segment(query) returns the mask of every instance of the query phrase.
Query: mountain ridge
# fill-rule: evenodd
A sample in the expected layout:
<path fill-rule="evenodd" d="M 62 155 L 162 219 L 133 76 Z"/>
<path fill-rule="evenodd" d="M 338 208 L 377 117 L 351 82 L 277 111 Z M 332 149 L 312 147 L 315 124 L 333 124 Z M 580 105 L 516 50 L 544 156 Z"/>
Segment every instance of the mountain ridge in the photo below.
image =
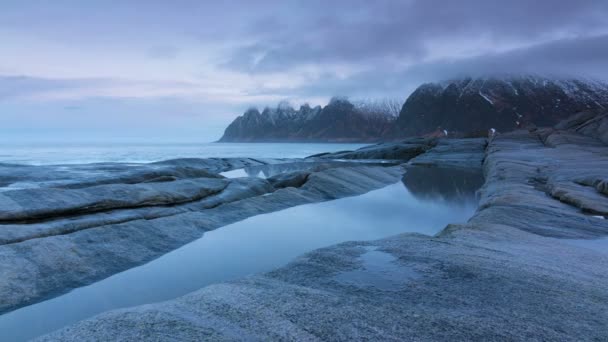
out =
<path fill-rule="evenodd" d="M 282 101 L 276 108 L 266 108 L 261 112 L 252 108 L 236 119 L 227 127 L 219 142 L 371 142 L 395 140 L 406 137 L 430 135 L 466 136 L 487 134 L 488 130 L 504 132 L 526 127 L 551 126 L 578 112 L 587 111 L 595 112 L 608 110 L 608 84 L 597 80 L 578 78 L 552 78 L 535 75 L 471 77 L 422 84 L 405 100 L 396 118 L 386 111 L 362 110 L 363 106 L 357 106 L 344 98 L 334 97 L 326 107 L 303 105 L 297 110 Z"/>
<path fill-rule="evenodd" d="M 417 88 L 406 100 L 397 121 L 397 133 L 405 136 L 425 134 L 440 128 L 453 132 L 466 133 L 483 131 L 493 128 L 500 131 L 508 131 L 527 126 L 551 126 L 575 113 L 588 110 L 594 111 L 608 109 L 608 85 L 598 81 L 578 79 L 554 79 L 537 76 L 466 78 L 436 83 L 426 83 Z"/>
<path fill-rule="evenodd" d="M 396 117 L 375 112 L 357 106 L 345 98 L 334 97 L 326 107 L 317 106 L 312 107 L 307 104 L 303 105 L 297 110 L 282 101 L 276 108 L 267 107 L 261 112 L 255 108 L 248 109 L 245 113 L 234 120 L 227 128 L 219 142 L 275 142 L 279 141 L 304 142 L 347 142 L 364 141 L 371 142 L 380 140 L 381 136 L 389 132 L 392 127 Z"/>

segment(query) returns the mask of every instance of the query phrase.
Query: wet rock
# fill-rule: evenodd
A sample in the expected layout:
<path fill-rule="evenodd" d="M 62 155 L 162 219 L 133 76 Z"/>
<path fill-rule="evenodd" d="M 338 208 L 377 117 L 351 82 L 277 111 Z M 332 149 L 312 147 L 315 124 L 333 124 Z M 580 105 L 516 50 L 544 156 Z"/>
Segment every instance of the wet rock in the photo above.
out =
<path fill-rule="evenodd" d="M 275 271 L 228 283 L 212 285 L 172 301 L 109 312 L 43 337 L 42 341 L 95 339 L 108 340 L 157 339 L 166 336 L 181 340 L 249 339 L 256 340 L 605 340 L 608 336 L 608 310 L 608 254 L 585 246 L 580 240 L 608 237 L 608 220 L 587 216 L 581 211 L 593 201 L 606 204 L 603 189 L 608 154 L 605 146 L 577 132 L 539 130 L 534 132 L 522 131 L 498 135 L 491 140 L 483 158 L 483 168 L 486 182 L 480 192 L 480 208 L 467 225 L 450 225 L 435 237 L 407 234 L 371 242 L 350 242 L 314 251 Z M 430 171 L 444 165 L 466 166 L 478 171 L 479 160 L 470 163 L 464 153 L 453 159 L 440 148 L 421 159 Z M 288 188 L 279 191 L 306 191 L 308 195 L 326 196 L 327 182 L 338 169 L 331 169 L 322 174 L 312 174 L 301 189 Z M 346 172 L 334 187 L 348 193 L 348 187 L 339 183 L 353 177 Z M 381 253 L 373 259 L 369 260 L 369 252 Z"/>
<path fill-rule="evenodd" d="M 582 135 L 593 137 L 606 144 L 608 144 L 608 112 L 603 111 L 584 111 L 561 122 L 556 127 L 557 129 L 574 131 Z"/>
<path fill-rule="evenodd" d="M 585 197 L 581 197 L 582 192 L 575 193 L 564 186 L 580 179 L 594 179 L 603 175 L 608 164 L 608 157 L 605 146 L 597 144 L 597 140 L 576 139 L 579 143 L 587 142 L 580 145 L 554 138 L 552 145 L 546 145 L 547 137 L 543 139 L 543 135 L 562 134 L 558 132 L 538 132 L 519 131 L 501 135 L 493 139 L 489 146 L 484 163 L 486 182 L 480 191 L 480 209 L 471 221 L 478 223 L 504 224 L 540 235 L 567 238 L 597 238 L 608 234 L 608 224 L 599 220 L 592 220 L 573 203 L 585 201 Z M 568 201 L 565 192 L 571 195 Z M 556 197 L 552 198 L 552 190 Z M 594 196 L 597 199 L 607 200 Z"/>
<path fill-rule="evenodd" d="M 485 157 L 485 149 L 487 145 L 487 139 L 483 138 L 474 138 L 472 139 L 442 139 L 432 148 L 425 153 L 418 156 L 410 160 L 409 164 L 418 166 L 445 167 L 471 169 L 481 169 L 483 161 Z"/>
<path fill-rule="evenodd" d="M 276 162 L 276 160 L 262 161 L 245 158 L 233 158 L 221 159 L 217 158 L 205 159 L 192 159 L 179 159 L 146 164 L 101 163 L 78 165 L 48 165 L 40 166 L 0 164 L 0 192 L 14 190 L 30 188 L 56 188 L 73 189 L 112 184 L 136 184 L 154 181 L 199 178 L 221 178 L 217 173 L 243 167 Z"/>
<path fill-rule="evenodd" d="M 599 192 L 593 187 L 583 185 L 572 182 L 561 182 L 557 183 L 552 183 L 548 184 L 547 189 L 550 195 L 564 202 L 577 207 L 588 213 L 599 215 L 608 215 L 608 197 L 605 195 Z"/>
<path fill-rule="evenodd" d="M 0 245 L 20 242 L 36 238 L 40 238 L 55 235 L 63 235 L 90 228 L 139 220 L 150 220 L 179 214 L 187 212 L 208 209 L 223 204 L 269 193 L 275 190 L 266 180 L 255 178 L 243 178 L 230 181 L 227 187 L 220 192 L 206 197 L 201 200 L 169 206 L 156 207 L 152 206 L 127 209 L 114 209 L 109 211 L 66 217 L 60 217 L 23 224 L 19 223 L 4 224 L 0 226 Z"/>
<path fill-rule="evenodd" d="M 143 203 L 140 196 L 149 195 L 155 200 L 160 187 L 170 193 L 161 195 L 163 201 L 151 203 L 145 207 L 121 209 L 113 202 L 102 212 L 79 211 L 76 216 L 51 219 L 41 222 L 0 224 L 0 264 L 5 265 L 0 270 L 0 312 L 4 312 L 60 294 L 76 287 L 82 286 L 124 270 L 142 264 L 200 237 L 207 231 L 259 214 L 284 209 L 293 206 L 360 194 L 398 181 L 402 173 L 401 167 L 361 166 L 334 168 L 310 173 L 307 183 L 298 188 L 289 187 L 277 190 L 266 180 L 258 178 L 242 178 L 230 180 L 221 178 L 206 178 L 204 184 L 218 184 L 218 192 L 187 203 L 169 203 L 164 199 L 176 200 L 173 192 L 181 181 L 187 194 L 199 192 L 192 186 L 197 179 L 159 183 L 146 183 L 134 185 L 118 185 L 119 189 L 125 190 L 121 197 L 137 199 L 134 203 Z M 33 189 L 53 196 L 42 200 L 40 207 L 35 207 L 27 212 L 46 208 L 56 195 L 57 189 Z M 68 190 L 74 193 L 100 195 L 95 187 Z M 72 195 L 70 203 L 79 203 L 80 197 Z M 102 192 L 110 197 L 119 198 L 116 192 Z M 144 195 L 137 195 L 137 191 L 133 192 L 134 186 L 143 191 Z M 15 191 L 8 191 L 1 195 L 9 196 Z M 69 203 L 61 200 L 59 204 Z"/>
<path fill-rule="evenodd" d="M 504 226 L 485 226 L 451 227 L 450 233 L 438 238 L 409 234 L 372 242 L 347 243 L 315 251 L 274 272 L 229 283 L 213 285 L 172 301 L 109 312 L 46 336 L 40 341 L 95 339 L 108 340 L 155 339 L 167 336 L 180 340 L 249 339 L 254 340 L 471 340 L 534 340 L 604 339 L 608 334 L 608 328 L 604 323 L 608 318 L 604 303 L 608 300 L 605 269 L 608 264 L 608 257 L 596 252 L 562 244 L 558 240 L 542 237 Z M 379 265 L 364 261 L 371 248 L 385 257 Z M 385 275 L 385 269 L 400 270 L 383 281 L 360 276 Z"/>
<path fill-rule="evenodd" d="M 268 180 L 275 188 L 298 187 L 302 186 L 307 180 L 311 172 L 303 171 L 295 171 L 297 172 L 292 172 L 284 174 L 279 174 L 272 177 L 268 178 Z"/>
<path fill-rule="evenodd" d="M 407 161 L 415 157 L 424 153 L 436 144 L 436 139 L 414 138 L 403 140 L 403 141 L 392 143 L 385 143 L 374 145 L 364 147 L 355 151 L 349 151 L 318 155 L 317 157 L 329 159 L 344 159 L 363 160 L 367 159 L 388 160 L 394 160 Z"/>
<path fill-rule="evenodd" d="M 225 180 L 214 178 L 200 178 L 169 182 L 130 184 L 117 184 L 101 185 L 76 189 L 65 189 L 47 188 L 15 190 L 0 193 L 0 222 L 24 220 L 23 221 L 53 217 L 96 212 L 106 210 L 114 209 L 177 204 L 201 199 L 224 189 L 229 184 Z"/>

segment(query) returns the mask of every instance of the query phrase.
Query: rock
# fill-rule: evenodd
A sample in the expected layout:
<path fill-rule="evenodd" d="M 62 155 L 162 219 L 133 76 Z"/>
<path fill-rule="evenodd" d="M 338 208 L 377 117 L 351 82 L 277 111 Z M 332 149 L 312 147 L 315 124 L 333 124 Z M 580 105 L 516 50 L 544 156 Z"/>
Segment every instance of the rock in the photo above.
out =
<path fill-rule="evenodd" d="M 188 212 L 207 209 L 223 204 L 265 194 L 275 190 L 266 180 L 255 178 L 232 179 L 221 192 L 206 197 L 201 200 L 167 206 L 157 207 L 153 206 L 124 209 L 115 209 L 105 212 L 91 213 L 84 215 L 61 217 L 31 222 L 24 224 L 19 222 L 3 224 L 0 233 L 0 245 L 20 242 L 32 239 L 72 233 L 77 231 L 96 227 L 122 223 L 139 220 L 150 220 Z"/>
<path fill-rule="evenodd" d="M 484 164 L 486 183 L 480 191 L 480 210 L 471 221 L 479 220 L 488 223 L 504 224 L 506 221 L 511 226 L 540 235 L 553 237 L 586 239 L 602 237 L 608 233 L 608 224 L 599 220 L 591 220 L 577 207 L 570 204 L 576 201 L 570 200 L 563 203 L 555 200 L 566 197 L 562 195 L 551 198 L 551 189 L 568 182 L 576 182 L 581 179 L 595 179 L 603 176 L 608 165 L 608 157 L 605 146 L 598 146 L 594 140 L 587 140 L 589 144 L 573 146 L 569 143 L 548 146 L 544 144 L 541 136 L 544 132 L 517 131 L 512 133 L 499 135 L 490 143 Z M 581 193 L 571 192 L 572 198 L 577 198 Z M 585 140 L 577 139 L 580 143 Z"/>
<path fill-rule="evenodd" d="M 437 166 L 453 168 L 470 169 L 481 169 L 482 164 L 485 157 L 485 149 L 487 145 L 487 139 L 481 138 L 475 138 L 471 139 L 440 139 L 435 146 L 426 152 L 410 160 L 409 164 L 417 166 Z"/>
<path fill-rule="evenodd" d="M 243 167 L 271 163 L 282 162 L 278 160 L 262 161 L 244 158 L 232 158 L 222 159 L 218 158 L 204 159 L 190 158 L 164 161 L 155 163 L 141 164 L 101 163 L 79 165 L 51 165 L 39 166 L 0 164 L 0 192 L 26 188 L 56 188 L 75 189 L 108 184 L 135 184 L 156 181 L 164 177 L 168 180 L 199 178 L 221 178 L 217 173 Z"/>
<path fill-rule="evenodd" d="M 604 111 L 584 111 L 560 123 L 556 128 L 566 130 L 574 131 L 580 134 L 598 139 L 605 144 L 608 144 L 608 112 Z"/>
<path fill-rule="evenodd" d="M 273 272 L 228 283 L 213 285 L 172 301 L 108 312 L 46 336 L 38 341 L 125 340 L 150 340 L 166 338 L 189 341 L 224 340 L 422 340 L 603 340 L 608 334 L 608 328 L 604 323 L 608 317 L 604 303 L 608 300 L 605 269 L 608 264 L 608 257 L 594 251 L 574 247 L 505 226 L 481 226 L 451 227 L 449 233 L 437 238 L 407 234 L 372 242 L 353 242 L 318 250 L 303 256 L 285 267 Z M 341 276 L 354 272 L 387 276 L 394 275 L 390 286 L 371 286 L 365 282 L 345 282 Z M 388 255 L 387 267 L 394 272 L 387 274 L 362 262 L 370 250 Z"/>
<path fill-rule="evenodd" d="M 352 166 L 361 166 L 361 163 L 357 162 L 350 162 L 326 160 L 303 160 L 299 160 L 270 164 L 249 166 L 244 168 L 245 172 L 249 175 L 256 176 L 260 176 L 268 178 L 293 172 L 303 171 L 304 172 L 317 172 L 332 168 Z M 368 163 L 365 165 L 375 165 L 380 166 L 385 164 L 375 163 Z"/>
<path fill-rule="evenodd" d="M 551 126 L 579 111 L 608 108 L 608 85 L 599 82 L 580 79 L 552 79 L 536 76 L 510 76 L 506 77 L 467 78 L 439 83 L 424 84 L 411 94 L 404 104 L 397 121 L 397 131 L 403 136 L 421 135 L 433 132 L 439 127 L 455 134 L 465 134 L 479 131 L 484 132 L 492 128 L 502 132 L 508 132 L 522 127 L 535 126 Z"/>
<path fill-rule="evenodd" d="M 560 200 L 561 201 L 580 208 L 584 212 L 597 215 L 608 216 L 608 197 L 592 187 L 571 182 L 553 182 L 548 184 L 547 185 L 547 192 L 552 196 Z"/>
<path fill-rule="evenodd" d="M 466 78 L 436 83 L 422 84 L 407 98 L 397 118 L 377 112 L 372 113 L 341 98 L 334 98 L 325 108 L 302 106 L 298 111 L 283 103 L 276 108 L 266 108 L 261 113 L 256 109 L 250 109 L 231 123 L 220 140 L 226 142 L 234 141 L 247 142 L 253 141 L 362 142 L 393 141 L 414 136 L 443 137 L 487 137 L 489 131 L 507 132 L 522 128 L 552 126 L 575 113 L 582 111 L 594 112 L 601 111 L 605 112 L 608 107 L 608 84 L 584 79 L 552 79 L 539 76 L 519 75 L 494 77 Z M 582 130 L 607 132 L 608 120 L 604 118 Z M 608 133 L 604 133 L 601 139 L 608 142 Z"/>
<path fill-rule="evenodd" d="M 299 187 L 303 185 L 307 180 L 311 172 L 303 171 L 296 171 L 292 172 L 283 174 L 279 174 L 272 177 L 268 178 L 268 181 L 277 189 L 289 187 Z"/>
<path fill-rule="evenodd" d="M 263 178 L 240 178 L 236 179 L 212 178 L 182 180 L 163 183 L 117 184 L 71 189 L 42 188 L 2 192 L 4 216 L 12 218 L 45 217 L 44 221 L 30 222 L 16 222 L 0 225 L 0 263 L 5 266 L 0 269 L 0 313 L 34 303 L 142 264 L 200 237 L 207 231 L 259 214 L 283 209 L 293 206 L 360 194 L 398 181 L 402 173 L 401 167 L 382 167 L 370 165 L 346 166 L 311 171 L 306 183 L 300 186 L 277 189 Z M 21 204 L 10 204 L 8 198 L 24 200 Z M 53 218 L 56 215 L 65 215 L 68 208 L 74 216 Z M 198 160 L 199 166 L 208 163 L 217 167 L 215 162 Z M 35 194 L 45 194 L 37 203 L 33 199 Z M 201 191 L 210 191 L 204 198 L 198 198 Z M 123 173 L 125 165 L 113 165 Z M 12 211 L 7 209 L 10 205 L 15 206 Z M 195 161 L 186 161 L 191 165 Z"/>
<path fill-rule="evenodd" d="M 595 201 L 605 204 L 607 199 L 602 192 L 608 159 L 607 147 L 579 133 L 551 130 L 519 131 L 495 136 L 489 143 L 482 162 L 486 182 L 480 192 L 480 208 L 466 225 L 450 225 L 435 237 L 416 234 L 405 234 L 370 242 L 350 242 L 314 251 L 275 271 L 227 283 L 213 285 L 171 301 L 108 312 L 43 337 L 40 341 L 120 340 L 153 339 L 202 340 L 237 339 L 264 340 L 606 340 L 608 336 L 608 310 L 608 253 L 590 248 L 581 240 L 608 237 L 608 220 L 586 216 L 580 209 L 592 191 L 596 191 Z M 453 149 L 459 157 L 449 158 L 450 148 L 442 147 L 422 159 L 427 171 L 432 172 L 446 165 L 459 165 L 461 172 L 479 170 L 479 157 L 473 164 L 476 149 Z M 332 178 L 341 177 L 334 187 L 348 194 L 358 182 L 342 186 L 337 185 L 354 177 L 354 169 L 329 169 L 322 173 L 313 173 L 302 187 L 309 194 L 324 195 Z M 377 167 L 365 170 L 366 177 L 380 177 Z M 580 184 L 597 184 L 581 192 Z M 557 188 L 568 197 L 550 194 Z M 408 171 L 422 167 L 409 164 Z M 296 191 L 293 187 L 277 191 Z M 368 263 L 373 253 L 376 262 Z M 455 146 L 468 145 L 458 141 Z"/>
<path fill-rule="evenodd" d="M 422 154 L 431 148 L 437 143 L 435 139 L 414 138 L 392 143 L 383 143 L 364 147 L 354 151 L 347 151 L 317 155 L 308 157 L 309 158 L 338 159 L 367 160 L 365 159 L 380 160 L 392 160 L 407 161 Z"/>
<path fill-rule="evenodd" d="M 104 210 L 178 204 L 199 200 L 208 196 L 222 191 L 228 184 L 226 180 L 214 178 L 196 178 L 169 182 L 130 184 L 116 184 L 100 185 L 83 188 L 71 189 L 44 188 L 7 191 L 0 193 L 0 222 L 15 221 L 25 221 L 71 215 L 98 212 Z"/>

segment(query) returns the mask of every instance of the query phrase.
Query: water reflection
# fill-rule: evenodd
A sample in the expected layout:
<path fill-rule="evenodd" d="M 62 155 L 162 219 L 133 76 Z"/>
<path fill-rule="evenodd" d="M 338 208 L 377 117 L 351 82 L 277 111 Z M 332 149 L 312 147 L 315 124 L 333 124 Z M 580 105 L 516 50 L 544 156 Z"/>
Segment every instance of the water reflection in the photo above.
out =
<path fill-rule="evenodd" d="M 470 187 L 462 187 L 454 191 L 454 185 L 437 187 L 437 181 L 418 184 L 412 178 L 419 174 L 411 171 L 404 181 L 363 195 L 321 203 L 303 205 L 272 213 L 252 217 L 207 233 L 202 238 L 180 248 L 146 264 L 123 272 L 88 286 L 76 289 L 64 295 L 0 316 L 0 329 L 4 340 L 15 341 L 30 339 L 108 310 L 172 299 L 213 283 L 224 282 L 251 274 L 269 271 L 286 264 L 295 257 L 314 249 L 352 240 L 373 240 L 405 232 L 414 232 L 433 235 L 450 223 L 466 222 L 476 210 L 476 203 L 466 200 L 456 200 L 459 194 L 469 196 Z M 453 184 L 473 184 L 461 181 Z M 437 193 L 442 198 L 434 198 Z"/>
<path fill-rule="evenodd" d="M 403 183 L 416 198 L 423 200 L 441 200 L 453 202 L 472 201 L 476 200 L 476 191 L 483 185 L 484 181 L 483 175 L 481 171 L 477 171 L 464 169 L 450 168 L 424 167 L 412 166 L 407 168 L 406 172 L 402 179 Z"/>

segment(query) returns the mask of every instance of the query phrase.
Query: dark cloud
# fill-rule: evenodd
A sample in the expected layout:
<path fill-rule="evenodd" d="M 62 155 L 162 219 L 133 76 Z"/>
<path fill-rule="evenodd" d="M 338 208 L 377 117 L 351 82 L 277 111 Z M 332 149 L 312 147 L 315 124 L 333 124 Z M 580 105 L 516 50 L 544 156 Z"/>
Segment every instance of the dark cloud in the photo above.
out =
<path fill-rule="evenodd" d="M 55 112 L 59 123 L 76 121 L 70 116 L 87 112 L 109 121 L 108 112 L 116 113 L 111 119 L 118 123 L 126 113 L 157 112 L 156 119 L 148 121 L 163 130 L 170 113 L 198 113 L 197 107 L 207 113 L 222 113 L 226 122 L 250 105 L 268 105 L 280 98 L 321 100 L 338 94 L 357 98 L 392 97 L 403 99 L 420 83 L 457 77 L 506 73 L 534 73 L 592 77 L 608 80 L 608 0 L 365 0 L 231 0 L 221 1 L 179 0 L 129 0 L 113 2 L 71 0 L 29 1 L 5 0 L 0 11 L 0 37 L 2 41 L 0 75 L 25 75 L 29 77 L 0 77 L 0 102 L 2 113 L 15 113 L 11 120 L 16 123 L 30 112 L 31 120 Z M 181 98 L 181 102 L 158 102 L 167 97 Z M 4 119 L 5 131 L 10 131 L 9 119 Z M 196 126 L 184 120 L 184 127 Z M 53 112 L 45 100 L 53 102 Z"/>
<path fill-rule="evenodd" d="M 235 50 L 225 67 L 253 72 L 283 71 L 302 64 L 343 63 L 380 63 L 393 59 L 420 60 L 438 53 L 430 45 L 434 43 L 459 42 L 464 48 L 477 49 L 501 49 L 507 44 L 530 44 L 571 36 L 581 36 L 608 32 L 608 2 L 600 0 L 564 1 L 545 0 L 531 1 L 462 0 L 458 1 L 419 0 L 415 1 L 308 1 L 306 7 L 291 8 L 294 13 L 277 12 L 251 24 L 249 33 L 258 39 Z M 494 46 L 476 46 L 482 37 L 486 43 Z"/>
<path fill-rule="evenodd" d="M 336 77 L 328 73 L 317 80 L 298 88 L 281 92 L 281 89 L 258 89 L 263 94 L 281 94 L 287 98 L 300 96 L 309 97 L 325 96 L 332 94 L 350 95 L 356 97 L 383 97 L 387 96 L 405 99 L 408 94 L 419 85 L 423 83 L 470 76 L 477 77 L 510 74 L 537 74 L 556 77 L 584 77 L 608 81 L 608 34 L 594 37 L 560 40 L 534 46 L 501 53 L 486 54 L 474 57 L 415 64 L 397 71 L 389 66 L 379 65 L 375 68 L 344 78 Z"/>

